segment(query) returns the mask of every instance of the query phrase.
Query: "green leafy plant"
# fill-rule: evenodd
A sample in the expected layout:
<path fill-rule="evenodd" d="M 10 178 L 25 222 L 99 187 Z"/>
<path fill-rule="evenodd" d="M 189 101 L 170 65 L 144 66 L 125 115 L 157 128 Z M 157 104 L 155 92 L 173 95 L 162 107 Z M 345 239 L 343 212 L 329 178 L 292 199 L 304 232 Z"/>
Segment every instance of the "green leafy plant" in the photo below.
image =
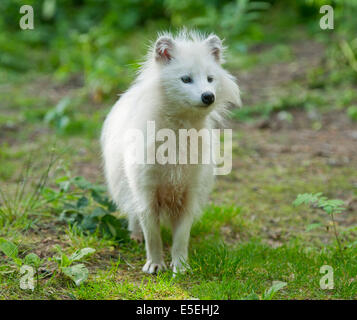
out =
<path fill-rule="evenodd" d="M 18 248 L 16 245 L 9 241 L 3 238 L 0 238 L 0 251 L 2 251 L 5 255 L 6 256 L 11 259 L 12 262 L 16 264 L 14 265 L 20 266 L 23 264 L 23 260 L 18 257 Z"/>
<path fill-rule="evenodd" d="M 51 189 L 45 190 L 46 196 L 51 201 L 55 200 L 66 199 L 57 205 L 61 210 L 59 219 L 68 223 L 80 231 L 87 233 L 99 232 L 103 237 L 115 239 L 118 243 L 127 242 L 130 240 L 126 219 L 115 217 L 112 213 L 116 212 L 116 206 L 105 194 L 106 189 L 103 185 L 94 184 L 79 176 L 73 178 L 66 176 L 56 180 L 60 187 L 59 191 Z"/>
<path fill-rule="evenodd" d="M 274 296 L 275 296 L 277 292 L 283 289 L 287 284 L 286 282 L 278 281 L 273 281 L 273 282 L 272 286 L 265 291 L 262 296 L 262 300 L 272 300 Z"/>
<path fill-rule="evenodd" d="M 340 45 L 341 50 L 345 57 L 347 61 L 351 68 L 352 69 L 356 72 L 357 72 L 357 60 L 356 55 L 353 49 L 357 49 L 355 48 L 353 48 L 352 45 L 345 40 L 341 40 Z M 356 41 L 357 37 L 352 43 L 356 43 Z"/>
<path fill-rule="evenodd" d="M 62 273 L 74 281 L 77 286 L 78 286 L 82 283 L 88 278 L 89 272 L 83 263 L 77 264 L 73 264 L 73 262 L 79 261 L 95 252 L 95 249 L 91 248 L 85 248 L 75 251 L 71 256 L 67 256 L 58 245 L 56 248 L 60 256 L 54 257 L 49 259 L 55 261 L 58 265 L 60 272 Z"/>
<path fill-rule="evenodd" d="M 272 300 L 276 294 L 278 292 L 288 285 L 287 284 L 286 282 L 278 281 L 273 281 L 273 282 L 272 286 L 265 290 L 265 292 L 260 296 L 254 292 L 242 299 L 243 300 Z"/>
<path fill-rule="evenodd" d="M 58 130 L 61 132 L 64 132 L 68 126 L 70 122 L 70 117 L 68 109 L 71 103 L 71 99 L 67 97 L 65 97 L 53 108 L 49 110 L 46 114 L 44 118 L 45 123 L 53 125 Z"/>
<path fill-rule="evenodd" d="M 341 241 L 338 234 L 335 219 L 335 214 L 341 213 L 345 210 L 343 201 L 339 199 L 329 199 L 320 193 L 310 194 L 312 193 L 305 193 L 303 194 L 299 194 L 296 199 L 293 203 L 294 206 L 299 206 L 303 204 L 312 206 L 320 209 L 327 213 L 331 218 L 332 223 L 335 237 L 339 250 L 341 254 L 343 253 L 342 248 Z M 310 231 L 314 228 L 319 226 L 319 224 L 310 225 Z"/>
<path fill-rule="evenodd" d="M 11 269 L 14 269 L 9 271 L 10 273 L 20 269 L 21 266 L 26 265 L 34 267 L 37 280 L 37 284 L 38 286 L 39 278 L 38 268 L 45 262 L 34 253 L 30 253 L 28 254 L 23 258 L 19 258 L 18 246 L 11 242 L 3 238 L 0 238 L 0 251 L 4 253 L 9 259 L 10 257 L 10 262 L 12 263 L 14 268 Z"/>
<path fill-rule="evenodd" d="M 77 264 L 72 263 L 77 262 L 94 253 L 96 249 L 90 248 L 85 248 L 75 251 L 72 255 L 68 256 L 65 254 L 59 246 L 55 246 L 59 254 L 60 255 L 47 259 L 50 261 L 55 261 L 57 264 L 60 272 L 68 277 L 74 281 L 77 286 L 84 282 L 88 278 L 89 272 L 83 263 Z M 19 257 L 18 246 L 11 242 L 3 238 L 0 238 L 0 251 L 4 253 L 6 257 L 8 257 L 13 265 L 14 264 L 15 268 L 12 272 L 19 269 L 21 266 L 26 265 L 34 267 L 36 271 L 37 283 L 39 282 L 38 271 L 39 267 L 44 264 L 44 260 L 40 259 L 35 253 L 31 253 L 27 254 L 24 258 Z"/>

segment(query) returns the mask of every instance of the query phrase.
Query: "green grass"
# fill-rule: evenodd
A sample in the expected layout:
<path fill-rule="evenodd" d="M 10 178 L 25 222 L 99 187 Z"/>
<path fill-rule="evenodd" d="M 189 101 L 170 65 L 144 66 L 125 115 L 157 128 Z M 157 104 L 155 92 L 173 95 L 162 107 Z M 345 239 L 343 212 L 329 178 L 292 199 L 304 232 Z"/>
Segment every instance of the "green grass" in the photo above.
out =
<path fill-rule="evenodd" d="M 44 235 L 39 235 L 35 229 L 45 224 L 45 220 L 36 223 L 36 227 L 21 236 L 15 237 L 19 248 L 19 257 L 34 251 L 44 259 L 42 266 L 50 276 L 42 278 L 42 273 L 34 291 L 19 289 L 19 280 L 21 276 L 8 259 L 1 257 L 2 265 L 0 272 L 1 296 L 5 299 L 169 299 L 185 299 L 189 298 L 210 299 L 262 299 L 275 280 L 286 283 L 285 287 L 274 294 L 273 299 L 356 299 L 357 287 L 354 278 L 357 271 L 357 247 L 344 248 L 343 258 L 332 240 L 329 245 L 309 243 L 302 235 L 275 248 L 267 244 L 259 234 L 256 226 L 243 218 L 241 209 L 236 207 L 217 206 L 211 205 L 205 212 L 201 220 L 193 226 L 190 251 L 190 268 L 187 273 L 173 278 L 170 271 L 161 273 L 157 276 L 142 275 L 140 268 L 144 262 L 144 246 L 131 242 L 120 244 L 110 239 L 105 239 L 97 233 L 88 235 L 63 224 L 57 224 Z M 45 245 L 34 246 L 45 237 L 60 245 L 67 254 L 72 254 L 77 248 L 92 247 L 96 249 L 96 253 L 87 259 L 85 263 L 89 270 L 89 279 L 78 286 L 59 272 L 53 261 L 45 261 L 50 257 L 55 255 L 56 250 Z M 321 278 L 320 269 L 324 264 L 333 267 L 335 287 L 333 290 L 322 290 L 319 284 Z M 244 235 L 248 240 L 236 242 L 229 241 L 223 228 L 229 228 L 230 233 Z M 166 229 L 165 244 L 166 258 L 168 264 L 169 246 L 169 233 Z M 14 224 L 13 229 L 20 230 L 18 226 Z"/>
<path fill-rule="evenodd" d="M 112 217 L 103 222 L 91 221 L 90 227 L 96 229 L 92 234 L 80 224 L 72 225 L 60 215 L 64 209 L 70 209 L 80 216 L 91 215 L 99 205 L 107 215 L 113 214 L 108 205 L 91 194 L 93 189 L 104 191 L 98 137 L 105 116 L 121 91 L 125 90 L 133 78 L 138 59 L 143 56 L 147 40 L 155 37 L 157 24 L 149 25 L 142 31 L 136 30 L 128 38 L 109 40 L 117 34 L 111 31 L 102 39 L 101 28 L 90 33 L 89 48 L 82 47 L 87 38 L 74 35 L 73 48 L 66 57 L 69 44 L 58 39 L 64 61 L 60 66 L 56 52 L 47 52 L 39 47 L 34 48 L 35 61 L 50 61 L 31 71 L 26 61 L 12 69 L 0 70 L 0 191 L 0 237 L 17 244 L 20 260 L 32 252 L 42 259 L 35 291 L 20 289 L 19 266 L 0 252 L 0 299 L 321 299 L 357 299 L 357 273 L 356 184 L 357 178 L 355 153 L 344 152 L 324 156 L 316 155 L 314 149 L 329 142 L 324 135 L 331 139 L 343 130 L 345 139 L 355 128 L 357 97 L 355 88 L 357 76 L 330 37 L 321 33 L 310 21 L 307 28 L 297 24 L 296 13 L 289 11 L 285 16 L 277 9 L 266 25 L 254 28 L 242 39 L 228 38 L 227 68 L 240 79 L 242 74 L 241 86 L 254 83 L 255 92 L 243 90 L 244 108 L 232 111 L 233 127 L 233 170 L 228 176 L 218 177 L 214 190 L 201 218 L 192 228 L 190 244 L 190 268 L 186 274 L 173 278 L 170 269 L 156 276 L 146 275 L 140 271 L 145 261 L 145 245 L 135 243 L 110 232 L 109 224 L 121 230 Z M 343 246 L 342 255 L 336 242 L 329 217 L 314 207 L 294 207 L 292 203 L 298 194 L 322 192 L 330 198 L 341 198 L 348 209 L 336 215 L 337 227 Z M 57 247 L 68 257 L 80 249 L 91 247 L 97 251 L 82 262 L 89 271 L 88 279 L 78 286 L 63 273 L 53 257 L 59 254 Z M 290 67 L 303 65 L 305 57 L 300 57 L 295 48 L 299 42 L 308 44 L 322 43 L 322 49 L 307 55 L 320 55 L 323 59 L 300 74 L 291 71 Z M 334 289 L 324 290 L 320 288 L 320 267 L 330 265 L 334 271 Z M 171 232 L 162 228 L 166 265 L 170 262 Z M 254 128 L 254 122 L 273 121 L 278 118 L 284 129 Z M 333 120 L 336 130 L 323 121 L 323 116 L 330 115 L 343 118 L 342 125 Z M 83 177 L 91 183 L 82 188 L 74 183 L 76 177 Z M 330 144 L 347 147 L 351 140 L 337 140 Z M 51 154 L 56 155 L 56 161 L 46 173 Z M 269 70 L 280 71 L 281 75 L 270 78 Z M 43 174 L 47 181 L 43 188 L 39 183 Z M 273 290 L 275 281 L 285 285 Z M 310 138 L 299 140 L 308 130 Z M 26 45 L 9 48 L 21 51 Z M 19 59 L 9 59 L 7 64 L 12 65 Z M 26 163 L 30 163 L 31 170 L 26 173 Z M 321 134 L 321 143 L 314 139 Z M 286 81 L 279 80 L 288 73 Z M 294 145 L 303 149 L 294 151 Z M 256 75 L 252 79 L 243 76 Z"/>
<path fill-rule="evenodd" d="M 300 241 L 295 241 L 275 249 L 254 239 L 235 246 L 228 246 L 215 240 L 206 240 L 201 242 L 193 240 L 191 251 L 191 269 L 187 275 L 180 275 L 173 279 L 171 272 L 162 273 L 157 276 L 150 276 L 140 275 L 139 264 L 129 265 L 120 258 L 101 264 L 99 268 L 90 268 L 90 277 L 86 282 L 77 287 L 68 280 L 58 275 L 48 280 L 40 280 L 39 286 L 33 292 L 20 290 L 18 285 L 19 278 L 17 274 L 1 274 L 2 292 L 2 297 L 6 299 L 26 298 L 107 299 L 182 299 L 186 298 L 213 299 L 247 299 L 254 293 L 260 298 L 274 281 L 282 281 L 288 284 L 273 297 L 277 299 L 356 299 L 357 288 L 353 280 L 357 271 L 357 267 L 355 258 L 357 253 L 356 248 L 345 252 L 345 259 L 341 259 L 334 247 L 327 247 L 320 249 L 306 246 Z M 334 271 L 335 288 L 331 290 L 321 290 L 319 283 L 322 276 L 319 271 L 323 265 L 330 265 Z M 124 255 L 131 256 L 124 250 L 118 250 Z M 91 259 L 88 263 L 89 267 L 96 262 Z"/>

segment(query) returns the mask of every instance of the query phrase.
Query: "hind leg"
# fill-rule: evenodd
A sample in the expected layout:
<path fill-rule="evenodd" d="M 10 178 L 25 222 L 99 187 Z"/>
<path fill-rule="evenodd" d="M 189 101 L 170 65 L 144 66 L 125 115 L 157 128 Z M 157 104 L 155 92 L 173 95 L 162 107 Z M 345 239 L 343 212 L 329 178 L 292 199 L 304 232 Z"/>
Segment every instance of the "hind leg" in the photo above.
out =
<path fill-rule="evenodd" d="M 131 233 L 130 236 L 131 239 L 136 241 L 140 243 L 143 241 L 143 237 L 142 230 L 141 228 L 139 219 L 137 215 L 136 214 L 133 214 L 129 215 L 129 223 L 128 228 Z"/>

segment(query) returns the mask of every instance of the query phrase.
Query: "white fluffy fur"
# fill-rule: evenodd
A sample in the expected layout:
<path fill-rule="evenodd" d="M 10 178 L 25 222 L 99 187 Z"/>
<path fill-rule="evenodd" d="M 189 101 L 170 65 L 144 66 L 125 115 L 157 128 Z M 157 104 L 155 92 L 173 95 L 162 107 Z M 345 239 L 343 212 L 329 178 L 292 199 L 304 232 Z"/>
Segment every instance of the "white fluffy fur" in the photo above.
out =
<path fill-rule="evenodd" d="M 168 33 L 159 35 L 158 39 L 151 49 L 145 62 L 132 86 L 118 100 L 105 120 L 102 132 L 101 140 L 106 178 L 111 196 L 120 210 L 128 215 L 130 230 L 133 238 L 140 239 L 143 233 L 145 238 L 147 257 L 147 261 L 143 268 L 144 272 L 154 273 L 165 268 L 160 230 L 160 220 L 167 220 L 171 226 L 173 234 L 172 257 L 173 272 L 183 271 L 188 257 L 188 247 L 190 230 L 194 218 L 200 215 L 202 206 L 206 203 L 214 182 L 213 165 L 186 165 L 134 164 L 127 159 L 128 150 L 124 140 L 126 130 L 133 128 L 142 130 L 145 135 L 147 120 L 155 121 L 156 129 L 169 128 L 177 132 L 180 128 L 190 129 L 213 128 L 217 122 L 221 123 L 228 104 L 240 105 L 239 89 L 232 76 L 220 66 L 223 61 L 223 48 L 220 39 L 214 35 L 204 36 L 196 32 L 183 31 L 175 37 Z M 208 107 L 202 105 L 201 94 L 207 90 L 215 94 L 215 102 Z M 194 83 L 182 83 L 181 76 L 190 75 Z M 207 80 L 207 76 L 212 76 L 213 80 L 210 84 Z"/>

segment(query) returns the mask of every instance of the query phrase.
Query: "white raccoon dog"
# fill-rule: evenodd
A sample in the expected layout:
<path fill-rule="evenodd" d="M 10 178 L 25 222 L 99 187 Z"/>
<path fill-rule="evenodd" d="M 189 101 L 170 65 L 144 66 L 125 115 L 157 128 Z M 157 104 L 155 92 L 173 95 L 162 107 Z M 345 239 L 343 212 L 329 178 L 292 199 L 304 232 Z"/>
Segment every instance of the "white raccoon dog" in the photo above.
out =
<path fill-rule="evenodd" d="M 150 51 L 134 83 L 118 100 L 107 117 L 102 130 L 101 143 L 104 162 L 105 175 L 111 196 L 120 211 L 127 214 L 132 238 L 141 241 L 144 234 L 147 260 L 142 270 L 148 273 L 155 273 L 166 268 L 163 257 L 163 247 L 160 232 L 160 221 L 167 221 L 172 229 L 173 241 L 171 253 L 172 257 L 171 267 L 174 273 L 184 271 L 187 265 L 190 230 L 195 217 L 199 216 L 202 208 L 206 203 L 214 181 L 213 164 L 138 164 L 128 160 L 129 147 L 125 140 L 125 133 L 130 129 L 138 129 L 147 136 L 147 121 L 154 121 L 156 131 L 166 127 L 177 133 L 179 129 L 213 129 L 217 123 L 221 122 L 229 104 L 240 105 L 240 96 L 239 89 L 233 77 L 221 67 L 223 60 L 223 45 L 218 36 L 212 34 L 206 37 L 196 32 L 183 32 L 176 36 L 167 33 L 160 35 Z"/>

